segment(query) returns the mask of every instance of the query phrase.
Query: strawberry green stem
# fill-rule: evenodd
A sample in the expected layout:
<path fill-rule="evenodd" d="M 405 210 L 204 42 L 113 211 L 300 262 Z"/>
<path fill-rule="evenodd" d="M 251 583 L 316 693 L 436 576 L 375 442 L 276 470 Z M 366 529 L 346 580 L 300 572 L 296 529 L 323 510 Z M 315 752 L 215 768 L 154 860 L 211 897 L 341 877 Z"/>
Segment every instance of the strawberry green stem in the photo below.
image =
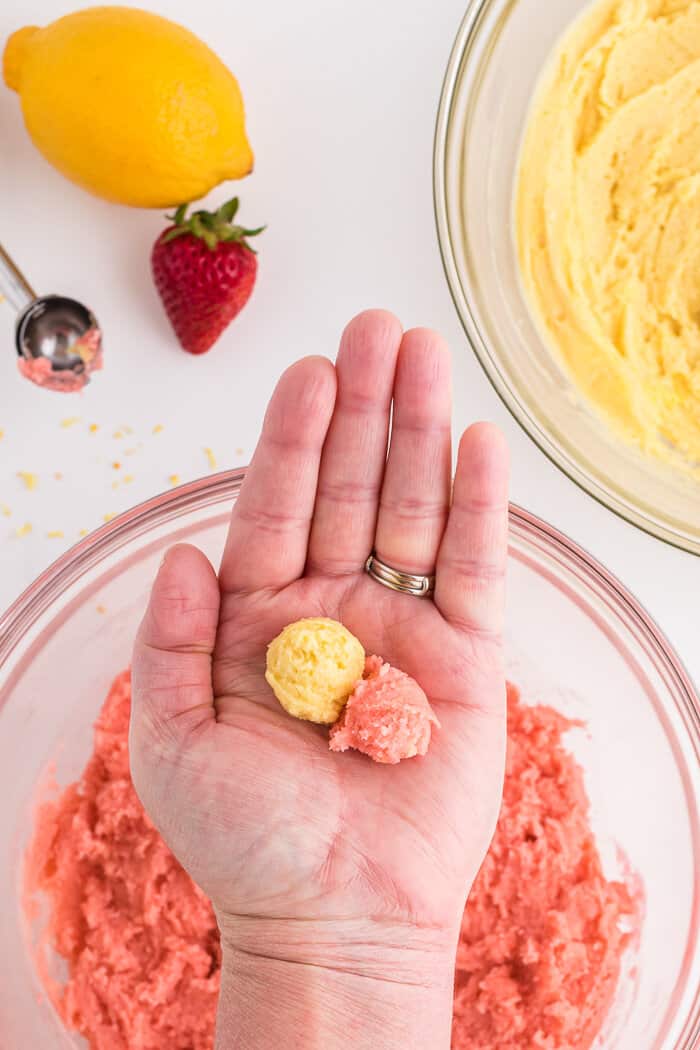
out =
<path fill-rule="evenodd" d="M 187 216 L 189 204 L 181 204 L 174 214 L 167 217 L 174 225 L 162 235 L 162 243 L 167 243 L 179 237 L 189 234 L 203 240 L 209 249 L 214 251 L 219 243 L 240 243 L 251 251 L 256 251 L 247 242 L 248 238 L 259 235 L 265 228 L 264 226 L 251 229 L 233 223 L 239 207 L 239 199 L 235 197 L 224 204 L 215 212 L 200 209 Z"/>

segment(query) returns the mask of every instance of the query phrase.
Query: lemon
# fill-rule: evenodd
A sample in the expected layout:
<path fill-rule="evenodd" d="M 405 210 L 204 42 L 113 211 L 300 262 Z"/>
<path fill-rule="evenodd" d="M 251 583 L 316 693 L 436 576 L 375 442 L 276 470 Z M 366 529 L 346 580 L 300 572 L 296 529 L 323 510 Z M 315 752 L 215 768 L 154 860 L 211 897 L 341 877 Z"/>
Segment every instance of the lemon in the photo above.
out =
<path fill-rule="evenodd" d="M 101 198 L 137 207 L 166 207 L 198 199 L 223 180 L 240 178 L 252 171 L 253 155 L 246 135 L 243 102 L 236 79 L 215 54 L 193 34 L 173 22 L 138 9 L 112 6 L 92 8 L 66 16 L 43 28 L 29 26 L 10 36 L 4 54 L 5 83 L 19 93 L 26 127 L 36 147 L 65 176 Z"/>

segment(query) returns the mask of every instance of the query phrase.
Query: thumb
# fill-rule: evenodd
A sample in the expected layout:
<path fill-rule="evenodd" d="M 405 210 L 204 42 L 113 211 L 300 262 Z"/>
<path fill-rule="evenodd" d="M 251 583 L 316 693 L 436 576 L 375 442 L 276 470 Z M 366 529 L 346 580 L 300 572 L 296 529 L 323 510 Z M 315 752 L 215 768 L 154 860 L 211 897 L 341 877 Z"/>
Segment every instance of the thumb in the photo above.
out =
<path fill-rule="evenodd" d="M 138 632 L 134 650 L 132 674 L 133 690 L 131 724 L 132 754 L 148 765 L 148 755 L 179 747 L 190 733 L 207 723 L 215 721 L 211 668 L 218 624 L 220 597 L 217 577 L 210 563 L 203 553 L 191 546 L 177 545 L 167 552 L 153 586 L 148 607 Z"/>

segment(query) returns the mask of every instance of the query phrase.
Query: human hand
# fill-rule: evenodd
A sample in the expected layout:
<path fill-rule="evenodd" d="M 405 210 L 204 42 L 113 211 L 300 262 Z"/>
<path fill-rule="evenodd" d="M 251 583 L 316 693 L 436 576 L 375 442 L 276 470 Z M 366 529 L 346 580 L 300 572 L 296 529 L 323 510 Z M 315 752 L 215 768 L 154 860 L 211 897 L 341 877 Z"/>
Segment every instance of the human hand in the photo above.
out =
<path fill-rule="evenodd" d="M 452 502 L 449 355 L 438 335 L 420 328 L 403 334 L 392 315 L 371 310 L 352 321 L 344 333 L 336 366 L 321 357 L 302 360 L 285 372 L 270 402 L 258 448 L 235 506 L 219 577 L 203 554 L 192 547 L 173 547 L 160 569 L 136 644 L 130 749 L 133 777 L 141 799 L 175 855 L 215 904 L 224 952 L 222 999 L 239 1000 L 220 1009 L 219 1046 L 300 1047 L 327 1046 L 448 1047 L 455 943 L 467 894 L 488 847 L 499 807 L 505 747 L 505 691 L 501 644 L 507 529 L 507 453 L 501 433 L 487 424 L 472 426 L 461 439 Z M 264 680 L 266 645 L 287 623 L 311 615 L 339 619 L 372 651 L 413 676 L 422 685 L 440 721 L 427 756 L 388 768 L 357 753 L 331 754 L 326 729 L 293 719 L 281 708 Z M 393 592 L 365 575 L 364 563 L 372 547 L 384 562 L 409 572 L 437 574 L 433 602 Z M 273 984 L 276 1014 L 261 1027 L 260 1012 Z M 359 999 L 366 1007 L 360 1024 L 355 1017 Z M 388 460 L 387 443 L 393 397 L 393 422 Z"/>

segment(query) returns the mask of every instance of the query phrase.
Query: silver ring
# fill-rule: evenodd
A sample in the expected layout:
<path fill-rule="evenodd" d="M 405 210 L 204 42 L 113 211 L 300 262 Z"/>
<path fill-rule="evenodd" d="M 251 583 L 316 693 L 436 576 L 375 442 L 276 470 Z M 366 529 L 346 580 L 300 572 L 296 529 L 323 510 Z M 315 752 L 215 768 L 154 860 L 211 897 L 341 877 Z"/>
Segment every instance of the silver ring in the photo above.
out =
<path fill-rule="evenodd" d="M 435 584 L 435 575 L 427 575 L 407 573 L 393 568 L 379 560 L 373 552 L 367 559 L 365 566 L 365 570 L 373 579 L 387 587 L 396 591 L 418 597 L 427 597 L 433 592 Z"/>

